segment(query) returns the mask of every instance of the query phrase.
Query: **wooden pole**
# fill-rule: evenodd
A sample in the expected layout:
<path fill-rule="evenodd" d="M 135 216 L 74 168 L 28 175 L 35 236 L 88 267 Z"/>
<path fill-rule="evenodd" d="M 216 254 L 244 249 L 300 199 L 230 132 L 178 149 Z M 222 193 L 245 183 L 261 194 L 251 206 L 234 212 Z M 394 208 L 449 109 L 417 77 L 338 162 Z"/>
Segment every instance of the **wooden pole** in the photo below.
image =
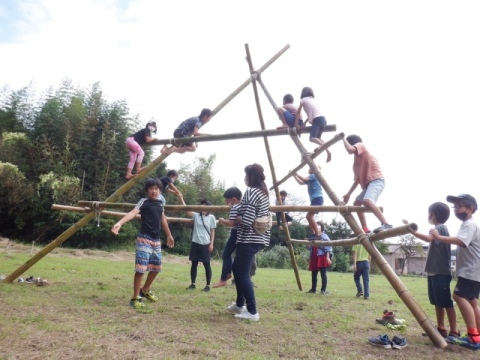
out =
<path fill-rule="evenodd" d="M 316 158 L 318 156 L 324 151 L 331 146 L 344 138 L 344 133 L 341 133 L 337 134 L 331 139 L 325 142 L 325 144 L 321 146 L 316 149 L 315 150 L 310 157 L 312 160 Z M 300 164 L 292 170 L 288 172 L 288 174 L 283 178 L 274 185 L 280 186 L 278 185 L 280 185 L 290 178 L 293 174 L 297 172 L 304 167 L 307 163 L 304 158 L 304 160 L 302 160 Z M 271 190 L 273 189 L 273 185 L 270 189 Z"/>
<path fill-rule="evenodd" d="M 352 230 L 359 239 L 359 243 L 365 248 L 373 260 L 390 283 L 400 298 L 409 309 L 434 344 L 441 348 L 448 346 L 445 340 L 439 333 L 410 293 L 408 291 L 403 283 L 387 262 L 383 256 L 373 244 L 369 237 L 362 230 L 351 213 L 341 213 Z M 343 203 L 332 190 L 311 158 L 297 137 L 290 137 L 297 146 L 312 171 L 333 203 L 337 205 L 343 205 Z M 393 234 L 394 232 L 387 233 L 383 235 L 386 236 Z M 380 237 L 380 234 L 374 235 Z M 390 231 L 391 229 L 384 231 Z"/>
<path fill-rule="evenodd" d="M 344 206 L 346 205 L 332 206 L 327 205 L 321 206 L 299 205 L 270 205 L 270 212 L 286 212 L 290 211 L 297 212 L 307 212 L 311 211 L 320 212 L 336 212 L 340 213 L 349 212 L 355 212 L 370 213 L 371 211 L 362 206 Z M 194 211 L 197 212 L 207 211 L 211 213 L 218 212 L 222 212 L 229 213 L 230 207 L 222 205 L 204 206 L 206 205 L 164 205 L 165 211 L 178 212 Z M 85 207 L 89 209 L 106 209 L 104 208 L 120 209 L 126 211 L 132 210 L 136 204 L 126 203 L 99 202 L 91 201 L 84 201 L 82 200 L 77 202 L 80 207 Z M 379 209 L 383 211 L 383 207 Z"/>
<path fill-rule="evenodd" d="M 289 129 L 285 128 L 283 129 L 266 129 L 254 131 L 246 132 L 229 133 L 225 134 L 210 135 L 200 136 L 195 137 L 195 142 L 208 142 L 215 141 L 234 140 L 251 138 L 273 136 L 289 135 Z M 153 146 L 158 145 L 173 144 L 180 145 L 184 143 L 192 143 L 192 137 L 187 137 L 183 138 L 158 139 L 146 145 Z M 324 132 L 332 132 L 336 131 L 336 125 L 327 125 Z M 309 133 L 311 126 L 309 126 L 298 130 L 298 133 Z"/>
<path fill-rule="evenodd" d="M 292 264 L 298 287 L 300 291 L 303 290 L 296 260 L 292 245 L 290 241 L 290 236 L 289 231 L 286 225 L 284 231 L 286 236 L 286 240 L 287 247 L 289 251 Z M 256 81 L 252 81 L 252 86 L 254 91 L 254 95 L 259 119 L 262 130 L 265 130 L 265 126 L 257 89 Z M 264 136 L 264 142 L 268 160 L 272 176 L 273 183 L 276 184 L 276 175 L 268 140 L 268 137 Z M 245 44 L 245 46 L 250 73 L 252 74 L 252 77 L 256 78 L 260 76 L 261 72 L 258 72 L 254 74 L 254 70 L 248 44 Z M 277 186 L 275 189 L 277 199 L 281 199 L 278 188 Z M 282 213 L 282 222 L 285 223 L 286 221 L 285 215 L 286 214 Z M 273 101 L 273 97 L 272 99 L 270 95 L 269 100 Z"/>

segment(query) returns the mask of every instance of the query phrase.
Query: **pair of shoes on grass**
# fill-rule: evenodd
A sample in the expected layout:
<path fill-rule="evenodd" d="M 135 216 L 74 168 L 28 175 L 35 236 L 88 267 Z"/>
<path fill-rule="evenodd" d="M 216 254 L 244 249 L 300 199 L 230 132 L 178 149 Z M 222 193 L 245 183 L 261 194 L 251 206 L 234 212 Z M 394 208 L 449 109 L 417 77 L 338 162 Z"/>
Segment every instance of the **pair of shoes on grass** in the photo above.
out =
<path fill-rule="evenodd" d="M 232 302 L 227 308 L 227 310 L 231 313 L 235 314 L 234 318 L 240 319 L 244 319 L 254 321 L 259 321 L 259 315 L 258 313 L 254 314 L 249 313 L 245 306 L 239 307 L 236 304 L 236 302 Z"/>
<path fill-rule="evenodd" d="M 384 348 L 387 349 L 393 348 L 394 349 L 400 350 L 407 346 L 407 342 L 405 338 L 403 337 L 394 336 L 391 341 L 388 336 L 389 335 L 384 334 L 386 335 L 379 335 L 375 337 L 370 337 L 368 340 L 371 345 Z"/>
<path fill-rule="evenodd" d="M 191 284 L 190 286 L 185 289 L 190 290 L 192 290 L 196 289 L 196 285 L 195 284 Z M 209 292 L 210 290 L 210 285 L 205 285 L 207 286 L 203 289 L 201 290 L 204 292 Z"/>

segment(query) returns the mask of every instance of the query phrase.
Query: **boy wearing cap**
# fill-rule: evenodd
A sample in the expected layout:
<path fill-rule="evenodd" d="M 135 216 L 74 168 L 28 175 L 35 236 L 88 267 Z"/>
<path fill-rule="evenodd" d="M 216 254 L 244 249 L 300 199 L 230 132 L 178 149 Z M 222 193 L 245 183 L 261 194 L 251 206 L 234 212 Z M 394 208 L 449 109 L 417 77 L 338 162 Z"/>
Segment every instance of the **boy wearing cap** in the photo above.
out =
<path fill-rule="evenodd" d="M 210 262 L 214 244 L 216 221 L 214 216 L 205 211 L 199 213 L 195 212 L 187 211 L 186 215 L 192 218 L 193 222 L 192 241 L 189 255 L 189 259 L 191 262 L 191 268 L 190 272 L 191 280 L 191 285 L 186 289 L 191 290 L 196 288 L 195 282 L 196 282 L 198 263 L 202 262 L 204 266 L 206 275 L 206 287 L 201 291 L 209 292 L 212 275 L 212 271 Z M 204 198 L 199 204 L 210 206 L 213 204 Z M 182 204 L 186 205 L 183 197 L 180 197 Z"/>
<path fill-rule="evenodd" d="M 458 196 L 447 196 L 447 201 L 454 204 L 454 211 L 455 215 L 462 223 L 457 235 L 454 237 L 440 235 L 437 229 L 431 229 L 430 232 L 434 239 L 447 243 L 457 245 L 456 273 L 458 278 L 454 291 L 453 299 L 455 300 L 466 324 L 467 330 L 467 336 L 457 339 L 450 337 L 446 338 L 453 342 L 472 349 L 480 349 L 480 308 L 478 304 L 478 300 L 480 295 L 480 226 L 473 220 L 472 215 L 478 209 L 476 199 L 472 196 L 468 194 L 462 194 Z"/>
<path fill-rule="evenodd" d="M 212 110 L 205 108 L 201 110 L 200 116 L 192 117 L 182 122 L 174 132 L 174 138 L 181 138 L 193 136 L 203 136 L 209 134 L 200 133 L 199 130 L 202 126 L 209 122 L 214 115 Z M 181 153 L 190 152 L 194 152 L 198 146 L 193 142 L 191 143 L 184 143 L 179 146 L 172 145 L 169 149 L 166 144 L 161 150 L 161 154 L 170 154 L 174 152 Z"/>
<path fill-rule="evenodd" d="M 154 120 L 150 120 L 146 125 L 146 127 L 131 135 L 127 138 L 126 142 L 126 146 L 129 152 L 130 159 L 127 168 L 126 179 L 129 180 L 135 176 L 131 173 L 135 164 L 136 172 L 137 174 L 144 169 L 141 165 L 144 157 L 144 152 L 141 145 L 152 142 L 158 140 L 151 134 L 156 134 L 157 130 L 156 122 Z"/>

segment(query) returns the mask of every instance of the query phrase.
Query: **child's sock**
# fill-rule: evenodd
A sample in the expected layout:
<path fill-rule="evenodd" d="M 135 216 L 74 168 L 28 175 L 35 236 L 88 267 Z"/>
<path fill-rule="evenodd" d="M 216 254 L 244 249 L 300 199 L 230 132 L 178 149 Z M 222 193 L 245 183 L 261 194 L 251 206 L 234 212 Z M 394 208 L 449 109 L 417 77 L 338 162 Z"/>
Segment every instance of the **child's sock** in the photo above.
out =
<path fill-rule="evenodd" d="M 475 343 L 480 343 L 480 334 L 478 330 L 474 328 L 469 328 L 467 329 L 469 338 Z"/>

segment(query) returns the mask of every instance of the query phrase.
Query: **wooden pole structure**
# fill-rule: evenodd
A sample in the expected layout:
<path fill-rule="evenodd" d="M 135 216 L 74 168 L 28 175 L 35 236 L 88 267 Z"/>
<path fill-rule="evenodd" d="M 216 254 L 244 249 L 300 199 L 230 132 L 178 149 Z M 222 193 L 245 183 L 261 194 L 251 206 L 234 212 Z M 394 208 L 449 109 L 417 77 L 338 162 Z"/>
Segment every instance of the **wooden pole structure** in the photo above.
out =
<path fill-rule="evenodd" d="M 229 133 L 225 134 L 211 135 L 199 136 L 195 137 L 195 142 L 208 142 L 215 141 L 234 140 L 251 138 L 273 136 L 289 135 L 289 129 L 266 129 L 254 131 L 246 132 Z M 160 139 L 153 141 L 146 145 L 153 146 L 158 145 L 173 144 L 180 145 L 184 143 L 191 143 L 193 138 L 189 137 L 182 138 Z M 336 131 L 336 125 L 326 125 L 324 132 L 332 132 Z M 298 130 L 298 133 L 309 133 L 311 126 L 309 126 Z"/>
<path fill-rule="evenodd" d="M 311 156 L 309 157 L 313 160 L 318 156 L 324 151 L 331 146 L 344 138 L 344 133 L 342 132 L 337 134 L 333 137 L 333 138 L 325 142 L 325 144 L 315 149 Z M 293 174 L 297 172 L 301 169 L 306 165 L 307 165 L 307 163 L 304 158 L 300 164 L 293 169 L 294 170 L 289 171 L 287 175 L 275 184 L 273 185 L 280 185 L 290 178 Z M 271 190 L 275 187 L 273 186 L 269 189 Z"/>
<path fill-rule="evenodd" d="M 262 72 L 258 72 L 254 73 L 254 70 L 248 44 L 245 44 L 245 47 L 249 69 L 252 76 L 252 85 L 259 119 L 262 130 L 265 130 L 265 126 L 257 89 L 256 81 Z M 287 226 L 284 226 L 287 241 L 286 242 L 289 251 L 292 264 L 297 283 L 299 290 L 303 290 L 296 260 L 292 245 L 290 241 L 290 236 L 289 231 Z M 270 169 L 272 176 L 272 180 L 275 185 L 276 182 L 276 174 L 273 162 L 270 148 L 269 144 L 268 137 L 264 137 L 264 142 L 269 164 Z M 280 200 L 280 196 L 279 191 L 277 186 L 275 189 L 276 194 L 276 198 Z M 282 213 L 282 222 L 286 223 L 285 213 Z M 273 99 L 269 98 L 273 101 Z"/>
<path fill-rule="evenodd" d="M 397 275 L 369 238 L 363 231 L 358 224 L 351 213 L 341 213 L 344 218 L 358 238 L 360 243 L 367 251 L 373 260 L 390 283 L 400 298 L 409 309 L 420 325 L 425 331 L 433 343 L 438 347 L 443 348 L 447 346 L 445 339 L 439 333 Z M 297 137 L 292 136 L 291 138 L 294 142 L 312 171 L 333 203 L 337 205 L 343 205 L 343 203 L 332 190 L 311 158 Z M 382 234 L 387 237 L 395 232 Z"/>

